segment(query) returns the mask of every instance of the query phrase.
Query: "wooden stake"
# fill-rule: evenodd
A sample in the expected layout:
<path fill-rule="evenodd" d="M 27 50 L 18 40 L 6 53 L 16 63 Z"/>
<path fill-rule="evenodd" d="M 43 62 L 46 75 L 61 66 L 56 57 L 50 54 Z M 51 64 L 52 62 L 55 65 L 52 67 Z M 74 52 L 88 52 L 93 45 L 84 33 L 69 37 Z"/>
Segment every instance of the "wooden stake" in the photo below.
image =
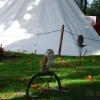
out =
<path fill-rule="evenodd" d="M 58 54 L 59 58 L 61 55 L 62 44 L 64 31 L 64 25 L 62 25 L 61 33 L 59 46 Z"/>

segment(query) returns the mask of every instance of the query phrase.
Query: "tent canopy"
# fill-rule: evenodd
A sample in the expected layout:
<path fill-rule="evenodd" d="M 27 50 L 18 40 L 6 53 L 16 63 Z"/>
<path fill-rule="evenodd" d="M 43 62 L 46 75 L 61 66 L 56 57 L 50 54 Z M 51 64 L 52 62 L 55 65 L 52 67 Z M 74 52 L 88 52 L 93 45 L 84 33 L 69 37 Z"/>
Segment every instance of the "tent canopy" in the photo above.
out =
<path fill-rule="evenodd" d="M 100 55 L 100 38 L 92 27 L 85 18 L 85 17 L 78 7 L 74 1 L 75 0 L 0 0 L 0 42 L 6 50 L 18 51 L 22 51 L 24 50 L 29 52 L 33 52 L 37 51 L 38 54 L 44 54 L 47 49 L 53 49 L 55 54 L 57 54 L 58 53 L 60 36 L 61 34 L 60 30 L 62 25 L 65 25 L 63 42 L 62 47 L 61 54 L 64 55 L 79 55 L 79 48 L 77 45 L 77 36 L 79 35 L 83 35 L 84 37 L 84 44 L 86 44 L 86 45 L 83 49 L 83 53 L 87 50 L 86 54 L 89 55 Z"/>

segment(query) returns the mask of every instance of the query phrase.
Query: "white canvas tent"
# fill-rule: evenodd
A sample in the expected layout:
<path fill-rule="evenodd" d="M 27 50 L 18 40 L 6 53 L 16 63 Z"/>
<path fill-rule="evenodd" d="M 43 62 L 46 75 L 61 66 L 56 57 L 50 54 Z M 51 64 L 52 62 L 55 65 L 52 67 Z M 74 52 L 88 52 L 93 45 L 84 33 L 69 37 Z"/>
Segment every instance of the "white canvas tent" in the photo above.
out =
<path fill-rule="evenodd" d="M 79 55 L 79 48 L 77 45 L 77 35 L 78 35 L 82 34 L 85 38 L 84 43 L 86 45 L 83 50 L 83 54 L 87 50 L 86 54 L 89 55 L 100 55 L 100 38 L 85 18 L 85 17 L 78 7 L 74 1 L 75 0 L 0 0 L 0 42 L 6 50 L 10 50 L 15 51 L 19 50 L 20 51 L 25 50 L 29 52 L 32 52 L 37 51 L 37 53 L 42 54 L 48 49 L 53 49 L 55 54 L 59 53 L 58 52 L 60 36 L 61 32 L 60 31 L 62 25 L 65 25 L 65 29 L 62 47 L 61 54 L 64 55 Z"/>

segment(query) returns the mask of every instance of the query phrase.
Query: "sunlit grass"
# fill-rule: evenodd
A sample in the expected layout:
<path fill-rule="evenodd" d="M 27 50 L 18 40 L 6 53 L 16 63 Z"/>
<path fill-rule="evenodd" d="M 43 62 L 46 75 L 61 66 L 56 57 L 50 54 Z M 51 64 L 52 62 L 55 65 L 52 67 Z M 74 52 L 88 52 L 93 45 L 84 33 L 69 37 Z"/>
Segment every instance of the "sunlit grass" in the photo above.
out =
<path fill-rule="evenodd" d="M 23 92 L 15 92 L 9 91 L 11 92 L 6 92 L 0 93 L 0 95 L 1 99 L 5 100 L 5 99 L 9 100 L 7 99 L 12 99 L 16 97 L 26 96 L 25 95 L 25 93 Z"/>

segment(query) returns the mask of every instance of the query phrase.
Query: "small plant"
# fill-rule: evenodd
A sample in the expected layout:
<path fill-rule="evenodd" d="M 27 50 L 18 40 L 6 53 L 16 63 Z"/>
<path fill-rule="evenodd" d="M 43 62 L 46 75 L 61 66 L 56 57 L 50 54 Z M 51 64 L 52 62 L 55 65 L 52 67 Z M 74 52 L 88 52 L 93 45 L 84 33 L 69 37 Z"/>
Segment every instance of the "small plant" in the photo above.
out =
<path fill-rule="evenodd" d="M 4 55 L 4 48 L 3 50 L 2 45 L 1 43 L 0 50 L 0 61 L 3 59 Z"/>

